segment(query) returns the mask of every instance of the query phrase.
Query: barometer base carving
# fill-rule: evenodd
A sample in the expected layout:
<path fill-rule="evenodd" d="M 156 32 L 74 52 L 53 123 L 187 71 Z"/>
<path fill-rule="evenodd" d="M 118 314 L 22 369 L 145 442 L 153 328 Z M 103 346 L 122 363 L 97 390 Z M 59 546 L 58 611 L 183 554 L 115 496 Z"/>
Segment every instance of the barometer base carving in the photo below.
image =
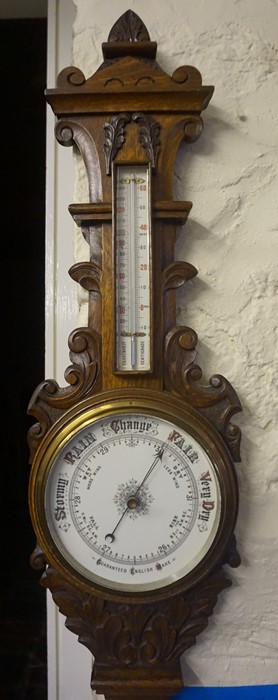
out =
<path fill-rule="evenodd" d="M 198 586 L 184 594 L 172 597 L 168 600 L 146 604 L 118 604 L 77 590 L 61 577 L 53 567 L 48 565 L 41 578 L 41 585 L 49 589 L 60 612 L 66 616 L 66 627 L 77 635 L 80 642 L 90 650 L 95 659 L 91 682 L 91 687 L 99 694 L 104 694 L 107 700 L 138 700 L 143 697 L 147 699 L 158 698 L 165 700 L 179 691 L 183 686 L 179 659 L 184 652 L 195 644 L 197 636 L 206 628 L 221 591 L 230 586 L 231 582 L 222 566 L 214 571 Z M 36 548 L 32 561 L 33 568 L 43 568 L 45 561 L 40 550 Z M 237 563 L 229 561 L 230 565 L 235 566 L 239 564 L 239 559 Z"/>

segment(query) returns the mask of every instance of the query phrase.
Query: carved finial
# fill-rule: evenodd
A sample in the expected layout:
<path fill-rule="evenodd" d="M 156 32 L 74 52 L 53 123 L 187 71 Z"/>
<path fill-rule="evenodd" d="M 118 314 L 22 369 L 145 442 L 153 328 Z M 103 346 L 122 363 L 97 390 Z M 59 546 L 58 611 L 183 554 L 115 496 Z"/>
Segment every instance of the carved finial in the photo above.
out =
<path fill-rule="evenodd" d="M 135 42 L 142 41 L 150 41 L 150 37 L 148 32 L 144 24 L 138 15 L 134 12 L 132 10 L 128 10 L 119 18 L 113 26 L 109 34 L 108 38 L 108 42 L 127 41 Z"/>

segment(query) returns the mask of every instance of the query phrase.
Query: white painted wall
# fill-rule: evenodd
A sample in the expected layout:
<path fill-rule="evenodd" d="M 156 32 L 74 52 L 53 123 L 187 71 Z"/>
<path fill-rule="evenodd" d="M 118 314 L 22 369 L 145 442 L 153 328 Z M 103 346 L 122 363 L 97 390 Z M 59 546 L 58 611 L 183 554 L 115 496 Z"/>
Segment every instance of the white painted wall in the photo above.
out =
<path fill-rule="evenodd" d="M 68 204 L 73 201 L 74 175 L 72 149 L 59 146 L 54 135 L 55 120 L 51 108 L 47 106 L 47 160 L 46 183 L 46 352 L 45 365 L 46 377 L 55 378 L 61 385 L 65 385 L 64 372 L 69 363 L 67 339 L 71 331 L 80 325 L 79 320 L 76 286 L 68 275 L 68 270 L 73 262 L 73 228 L 72 219 L 68 211 Z M 92 700 L 93 695 L 90 690 L 91 658 L 90 653 L 77 642 L 77 638 L 64 627 L 65 618 L 59 613 L 48 593 L 47 608 L 48 658 L 48 700 Z M 72 27 L 75 16 L 75 9 L 71 0 L 48 0 L 48 64 L 47 87 L 55 87 L 57 74 L 66 66 L 72 64 Z"/>
<path fill-rule="evenodd" d="M 230 572 L 235 586 L 223 593 L 208 629 L 199 639 L 196 647 L 188 653 L 183 663 L 185 683 L 193 685 L 249 685 L 278 683 L 277 656 L 278 574 L 277 527 L 278 498 L 277 437 L 278 392 L 277 311 L 278 269 L 277 248 L 277 159 L 278 125 L 277 37 L 278 5 L 271 0 L 142 0 L 75 0 L 76 18 L 71 0 L 57 0 L 56 26 L 57 61 L 49 76 L 49 87 L 55 84 L 55 73 L 69 63 L 75 64 L 89 77 L 102 62 L 101 47 L 116 19 L 130 7 L 139 14 L 159 46 L 158 61 L 170 74 L 179 65 L 192 64 L 201 71 L 204 84 L 215 84 L 215 94 L 204 116 L 205 130 L 197 144 L 181 148 L 176 171 L 177 198 L 193 200 L 193 210 L 177 245 L 177 257 L 188 261 L 198 268 L 199 274 L 178 297 L 178 321 L 193 326 L 200 338 L 198 360 L 207 379 L 214 372 L 224 374 L 231 382 L 242 400 L 243 412 L 236 420 L 243 430 L 242 463 L 238 467 L 241 494 L 237 536 L 242 562 L 241 568 Z M 70 241 L 72 226 L 67 210 L 68 203 L 72 201 L 73 177 L 65 182 L 64 175 L 70 171 L 70 150 L 55 146 L 49 135 L 56 171 L 55 186 L 48 186 L 48 243 L 47 288 L 48 375 L 60 378 L 67 364 L 67 335 L 77 324 L 76 291 L 65 270 L 73 263 Z M 70 633 L 63 634 L 61 621 L 52 610 L 50 618 L 50 700 L 92 700 L 90 689 L 90 656 Z M 85 189 L 77 179 L 74 198 L 86 199 Z M 77 257 L 87 255 L 85 251 L 74 241 Z M 82 301 L 82 324 L 86 315 L 85 297 Z M 56 5 L 55 0 L 50 0 L 50 9 Z M 71 26 L 73 22 L 73 38 L 71 47 Z"/>

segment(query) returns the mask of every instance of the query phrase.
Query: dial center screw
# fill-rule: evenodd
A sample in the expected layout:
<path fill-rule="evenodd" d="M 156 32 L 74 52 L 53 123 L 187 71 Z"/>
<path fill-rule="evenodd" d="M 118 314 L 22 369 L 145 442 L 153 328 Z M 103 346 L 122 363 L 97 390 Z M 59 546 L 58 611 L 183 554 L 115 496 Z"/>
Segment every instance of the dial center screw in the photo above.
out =
<path fill-rule="evenodd" d="M 132 510 L 136 509 L 139 505 L 139 500 L 135 496 L 131 496 L 128 500 L 127 503 L 127 507 L 131 510 Z"/>

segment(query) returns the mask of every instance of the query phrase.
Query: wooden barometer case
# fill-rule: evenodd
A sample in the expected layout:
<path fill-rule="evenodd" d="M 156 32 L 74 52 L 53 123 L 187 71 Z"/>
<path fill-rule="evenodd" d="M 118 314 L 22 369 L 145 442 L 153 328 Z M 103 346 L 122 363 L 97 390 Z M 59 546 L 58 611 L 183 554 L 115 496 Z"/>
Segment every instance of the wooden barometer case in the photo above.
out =
<path fill-rule="evenodd" d="M 29 431 L 32 467 L 30 482 L 30 512 L 38 544 L 31 558 L 33 566 L 44 569 L 41 580 L 66 618 L 66 625 L 94 655 L 91 687 L 109 700 L 168 699 L 183 687 L 179 659 L 206 626 L 221 590 L 230 584 L 223 565 L 239 565 L 234 535 L 238 504 L 238 493 L 234 462 L 239 460 L 240 429 L 231 423 L 231 416 L 241 409 L 237 395 L 225 377 L 216 374 L 204 386 L 201 369 L 195 362 L 197 335 L 190 327 L 176 325 L 175 290 L 198 273 L 190 263 L 174 260 L 174 246 L 179 229 L 186 221 L 192 203 L 172 199 L 176 153 L 182 141 L 191 143 L 200 136 L 203 126 L 201 115 L 213 94 L 213 87 L 202 86 L 201 75 L 194 67 L 181 66 L 169 77 L 156 62 L 156 43 L 151 41 L 145 25 L 130 9 L 116 22 L 102 48 L 104 60 L 97 72 L 86 80 L 79 68 L 67 68 L 59 74 L 56 88 L 45 91 L 47 99 L 57 117 L 56 136 L 61 145 L 78 147 L 86 166 L 89 188 L 89 203 L 71 204 L 68 209 L 89 245 L 91 260 L 74 264 L 68 272 L 89 294 L 88 326 L 73 331 L 69 338 L 70 364 L 64 375 L 68 386 L 60 388 L 55 380 L 42 381 L 30 401 L 29 412 L 38 421 Z"/>

